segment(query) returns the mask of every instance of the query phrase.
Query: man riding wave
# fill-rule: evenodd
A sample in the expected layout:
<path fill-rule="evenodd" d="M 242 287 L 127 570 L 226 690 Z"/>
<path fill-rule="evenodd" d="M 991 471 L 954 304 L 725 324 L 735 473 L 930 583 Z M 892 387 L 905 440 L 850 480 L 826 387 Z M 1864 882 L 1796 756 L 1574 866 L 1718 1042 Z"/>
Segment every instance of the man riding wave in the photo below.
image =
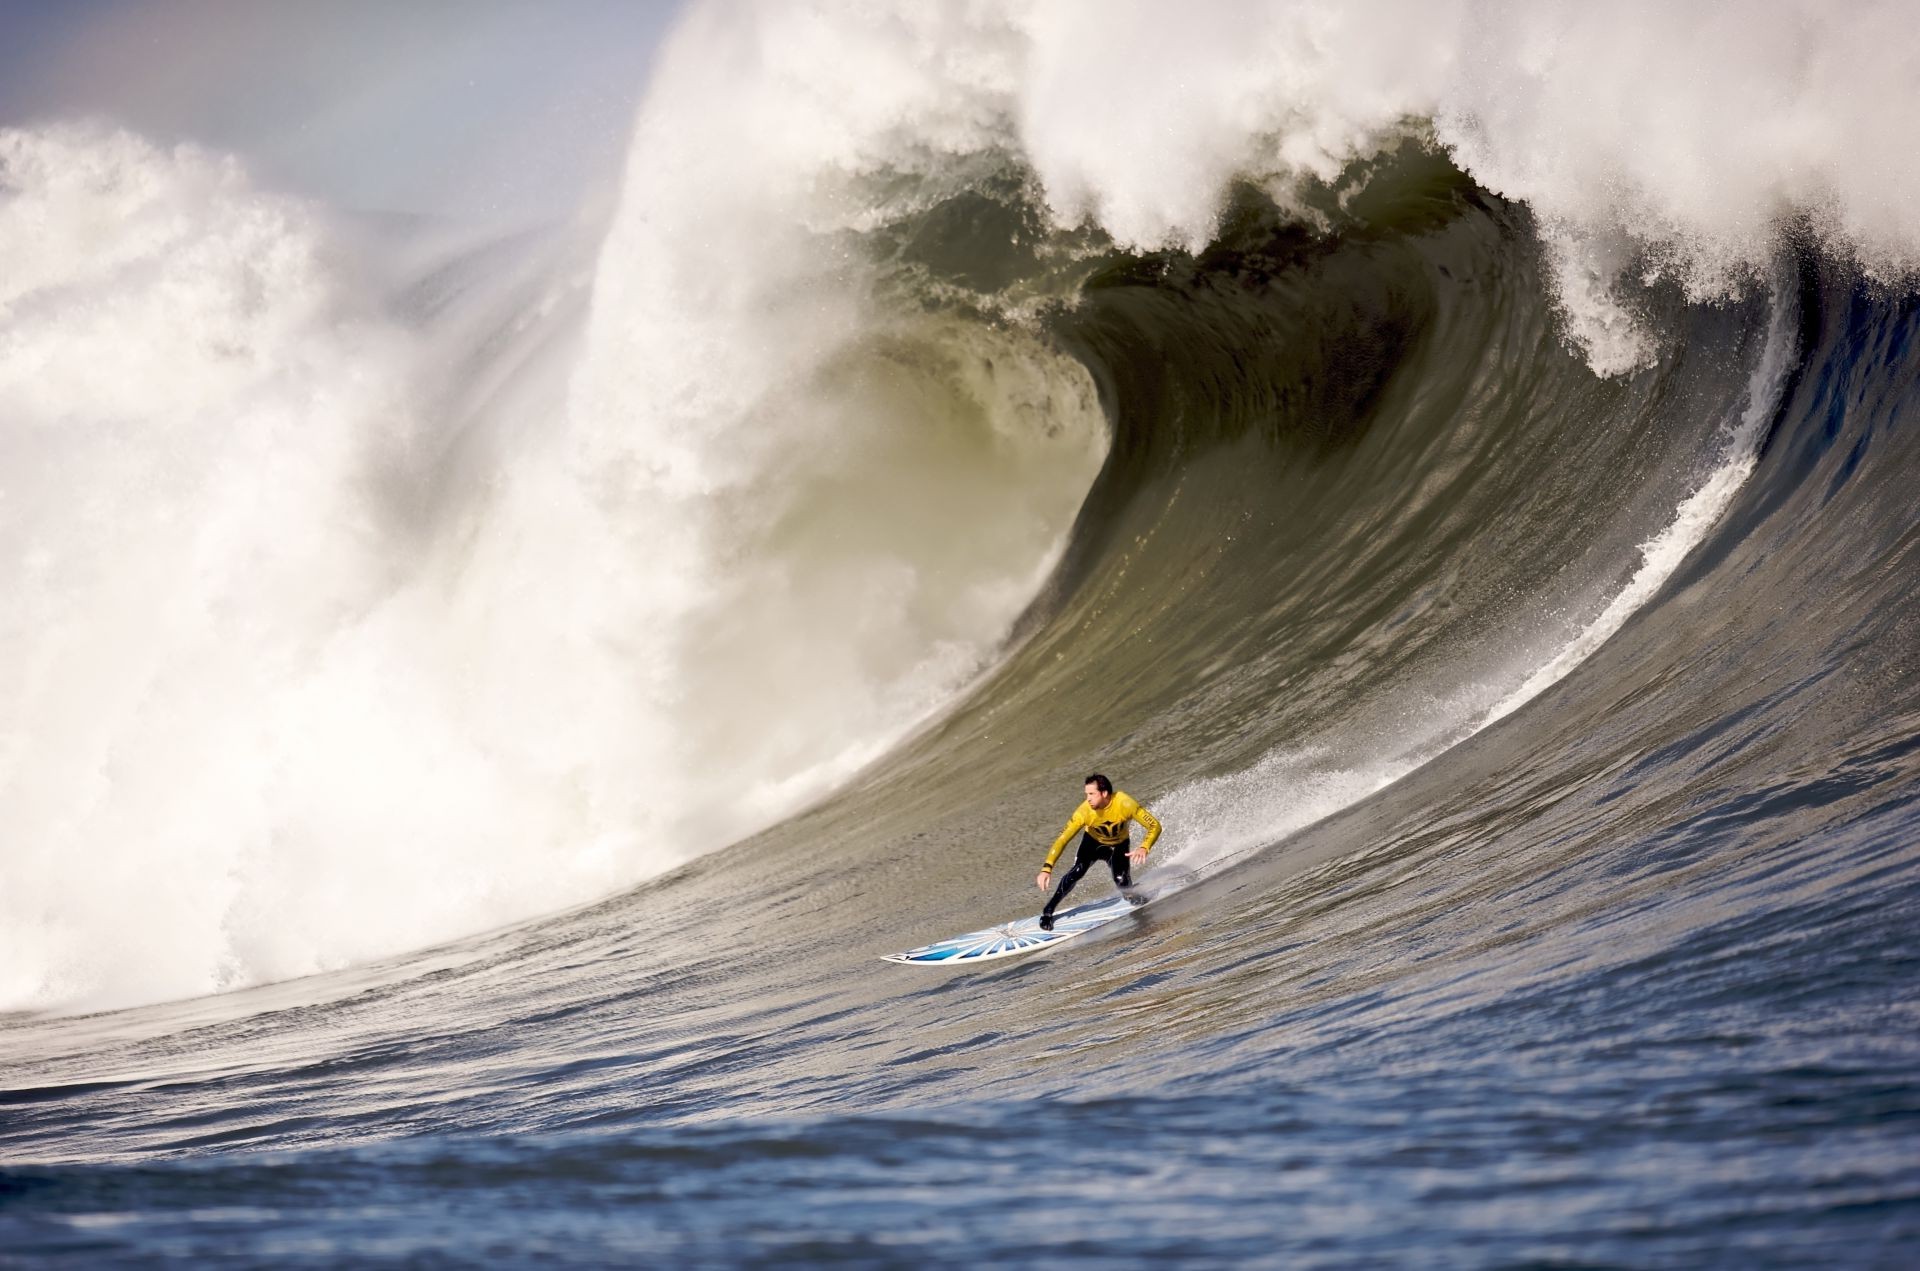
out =
<path fill-rule="evenodd" d="M 1038 923 L 1043 930 L 1053 930 L 1055 910 L 1095 861 L 1107 861 L 1120 892 L 1133 904 L 1145 903 L 1132 888 L 1131 867 L 1143 864 L 1163 828 L 1156 817 L 1125 792 L 1116 792 L 1106 775 L 1095 773 L 1084 779 L 1085 801 L 1077 808 L 1048 853 L 1035 884 L 1044 891 L 1051 883 L 1053 866 L 1076 831 L 1082 834 L 1075 858 L 1044 907 Z M 1130 824 L 1136 820 L 1147 830 L 1143 841 L 1138 848 L 1130 847 Z"/>

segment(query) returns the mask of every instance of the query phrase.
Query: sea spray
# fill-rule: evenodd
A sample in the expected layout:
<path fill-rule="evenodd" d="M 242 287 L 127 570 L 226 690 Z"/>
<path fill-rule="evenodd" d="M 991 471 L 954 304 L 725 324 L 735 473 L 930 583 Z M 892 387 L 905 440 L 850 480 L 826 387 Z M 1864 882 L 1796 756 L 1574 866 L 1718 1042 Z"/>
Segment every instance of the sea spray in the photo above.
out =
<path fill-rule="evenodd" d="M 580 305 L 560 279 L 528 288 L 498 251 L 458 258 L 431 275 L 447 296 L 418 319 L 362 281 L 326 214 L 254 188 L 236 161 L 92 127 L 4 133 L 0 247 L 12 261 L 0 318 L 0 400 L 9 448 L 0 529 L 10 606 L 0 780 L 8 830 L 0 1002 L 9 1007 L 100 1006 L 193 995 L 346 965 L 601 897 L 759 827 L 826 791 L 977 674 L 1048 571 L 1104 445 L 1098 405 L 1085 371 L 1029 334 L 926 316 L 882 327 L 861 292 L 815 287 L 779 310 L 804 327 L 834 293 L 846 323 L 767 339 L 762 302 L 793 277 L 737 272 L 738 301 L 663 291 L 652 335 L 611 355 L 645 387 L 611 406 L 583 387 L 570 408 L 550 353 L 573 351 Z M 611 281 L 596 299 L 599 314 L 634 316 Z"/>

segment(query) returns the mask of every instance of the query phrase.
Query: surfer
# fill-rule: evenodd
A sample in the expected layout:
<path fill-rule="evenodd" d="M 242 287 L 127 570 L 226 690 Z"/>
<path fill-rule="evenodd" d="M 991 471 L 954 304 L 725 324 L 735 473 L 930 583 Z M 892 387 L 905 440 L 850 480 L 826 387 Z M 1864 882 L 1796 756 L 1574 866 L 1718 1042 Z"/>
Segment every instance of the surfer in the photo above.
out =
<path fill-rule="evenodd" d="M 1054 864 L 1077 829 L 1082 832 L 1074 863 L 1068 868 L 1040 915 L 1039 924 L 1043 930 L 1053 930 L 1054 911 L 1096 860 L 1109 863 L 1117 887 L 1132 903 L 1142 903 L 1132 892 L 1131 867 L 1142 864 L 1161 832 L 1160 821 L 1128 794 L 1115 791 L 1106 775 L 1095 773 L 1084 779 L 1085 801 L 1078 807 L 1051 848 L 1035 883 L 1043 891 L 1051 884 Z M 1138 820 L 1147 830 L 1142 845 L 1130 848 L 1130 822 Z"/>

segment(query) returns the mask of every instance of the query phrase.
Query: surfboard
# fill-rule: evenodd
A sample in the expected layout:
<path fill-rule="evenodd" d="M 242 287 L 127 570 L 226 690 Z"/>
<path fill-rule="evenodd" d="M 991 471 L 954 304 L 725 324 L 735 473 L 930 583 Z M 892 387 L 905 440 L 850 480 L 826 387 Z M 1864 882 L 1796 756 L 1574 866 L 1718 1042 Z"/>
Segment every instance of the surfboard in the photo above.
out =
<path fill-rule="evenodd" d="M 884 956 L 885 961 L 916 965 L 942 965 L 973 964 L 1028 953 L 1064 942 L 1142 907 L 1148 898 L 1132 903 L 1124 896 L 1119 895 L 1057 913 L 1053 931 L 1041 931 L 1037 915 L 946 939 L 903 952 Z"/>

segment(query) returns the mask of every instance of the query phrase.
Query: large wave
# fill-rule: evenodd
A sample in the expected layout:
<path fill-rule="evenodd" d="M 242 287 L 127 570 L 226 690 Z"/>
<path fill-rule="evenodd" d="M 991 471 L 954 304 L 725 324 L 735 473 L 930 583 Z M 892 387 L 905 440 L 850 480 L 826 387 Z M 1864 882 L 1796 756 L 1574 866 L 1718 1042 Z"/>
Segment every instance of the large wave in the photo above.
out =
<path fill-rule="evenodd" d="M 970 676 L 1039 582 L 1101 453 L 1097 410 L 1085 372 L 1026 337 L 940 322 L 843 332 L 815 359 L 769 372 L 678 453 L 732 466 L 729 489 L 674 465 L 671 413 L 562 406 L 580 304 L 564 244 L 484 246 L 369 292 L 336 256 L 361 230 L 253 190 L 233 163 L 96 129 L 6 134 L 0 237 L 11 249 L 0 387 L 10 440 L 3 529 L 9 577 L 7 748 L 6 1004 L 105 1005 L 201 993 L 363 960 L 599 896 L 758 826 L 826 788 Z M 663 336 L 648 377 L 656 391 L 676 359 L 734 391 L 748 382 Z M 679 495 L 648 488 L 671 467 Z"/>
<path fill-rule="evenodd" d="M 1817 249 L 1897 279 L 1920 259 L 1913 173 L 1884 162 L 1905 99 L 1898 8 L 1634 10 L 1631 47 L 1587 8 L 1299 4 L 1254 11 L 1067 4 L 946 7 L 769 4 L 695 9 L 668 46 L 635 132 L 622 199 L 597 244 L 564 231 L 394 256 L 378 231 L 257 190 L 234 161 L 93 128 L 10 131 L 0 141 L 0 423 L 7 439 L 0 565 L 10 597 L 0 794 L 8 830 L 0 1006 L 73 1008 L 187 995 L 352 963 L 601 896 L 768 826 L 832 789 L 999 668 L 949 723 L 1018 739 L 970 779 L 990 785 L 1071 767 L 1097 747 L 1171 792 L 1194 861 L 1238 852 L 1372 791 L 1563 675 L 1665 580 L 1750 467 L 1793 354 L 1791 255 Z"/>

